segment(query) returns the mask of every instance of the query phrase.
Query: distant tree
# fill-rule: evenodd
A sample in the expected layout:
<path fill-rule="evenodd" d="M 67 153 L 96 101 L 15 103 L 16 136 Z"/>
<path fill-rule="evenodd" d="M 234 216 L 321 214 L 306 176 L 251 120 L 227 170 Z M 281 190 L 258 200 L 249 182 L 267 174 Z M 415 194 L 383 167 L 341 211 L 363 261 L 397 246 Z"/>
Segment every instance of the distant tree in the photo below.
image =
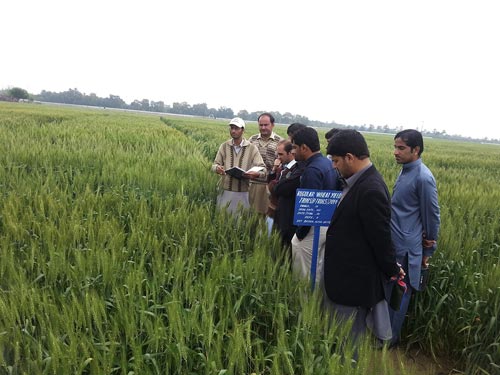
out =
<path fill-rule="evenodd" d="M 76 104 L 85 104 L 84 95 L 76 88 L 74 89 L 70 89 L 67 91 L 62 93 L 63 97 L 63 103 Z"/>
<path fill-rule="evenodd" d="M 115 108 L 127 108 L 127 105 L 124 100 L 120 98 L 120 96 L 110 94 L 108 98 L 104 98 L 102 101 L 102 106 L 106 107 Z"/>
<path fill-rule="evenodd" d="M 29 99 L 30 96 L 28 92 L 24 89 L 18 87 L 14 87 L 8 90 L 8 96 L 9 96 L 17 100 L 22 99 Z"/>
<path fill-rule="evenodd" d="M 135 100 L 130 104 L 130 108 L 134 110 L 141 110 L 142 108 L 142 103 L 138 100 L 137 99 Z"/>
<path fill-rule="evenodd" d="M 191 106 L 186 102 L 174 102 L 172 106 L 172 108 L 171 113 L 182 114 L 191 114 Z"/>
<path fill-rule="evenodd" d="M 439 131 L 437 129 L 433 129 L 431 133 L 431 136 L 436 137 L 442 137 L 446 136 L 446 132 L 445 130 Z"/>
<path fill-rule="evenodd" d="M 274 116 L 275 120 L 275 123 L 281 123 L 282 125 L 283 121 L 283 115 L 278 111 L 273 111 L 270 113 Z"/>
<path fill-rule="evenodd" d="M 94 106 L 104 106 L 102 103 L 101 105 L 102 99 L 98 97 L 95 93 L 91 93 L 90 95 L 86 96 L 85 104 L 87 105 Z"/>
<path fill-rule="evenodd" d="M 192 114 L 198 116 L 208 116 L 209 114 L 209 110 L 206 103 L 200 103 L 198 104 L 194 104 L 192 107 Z"/>
<path fill-rule="evenodd" d="M 255 111 L 248 114 L 248 120 L 253 121 L 257 121 L 261 113 L 265 112 L 267 111 Z"/>
<path fill-rule="evenodd" d="M 145 111 L 149 111 L 150 109 L 150 103 L 148 99 L 143 99 L 141 102 L 141 109 Z"/>
<path fill-rule="evenodd" d="M 53 99 L 54 93 L 50 92 L 51 91 L 42 90 L 41 93 L 35 96 L 36 99 L 42 101 L 51 102 L 55 101 Z"/>
<path fill-rule="evenodd" d="M 233 117 L 234 117 L 234 113 L 232 109 L 227 107 L 221 107 L 217 110 L 217 114 L 216 117 L 221 118 L 225 118 L 229 119 Z"/>
<path fill-rule="evenodd" d="M 282 114 L 281 121 L 283 124 L 290 124 L 294 122 L 294 116 L 289 112 L 284 112 L 286 113 Z"/>
<path fill-rule="evenodd" d="M 301 123 L 305 125 L 309 125 L 310 121 L 309 121 L 308 117 L 300 115 L 295 115 L 294 118 L 293 122 L 297 122 Z"/>
<path fill-rule="evenodd" d="M 165 105 L 163 101 L 157 101 L 159 102 L 151 101 L 151 103 L 150 107 L 152 111 L 159 112 L 165 112 Z"/>
<path fill-rule="evenodd" d="M 243 119 L 244 120 L 250 120 L 248 111 L 246 110 L 241 110 L 237 113 L 237 117 L 239 117 Z"/>

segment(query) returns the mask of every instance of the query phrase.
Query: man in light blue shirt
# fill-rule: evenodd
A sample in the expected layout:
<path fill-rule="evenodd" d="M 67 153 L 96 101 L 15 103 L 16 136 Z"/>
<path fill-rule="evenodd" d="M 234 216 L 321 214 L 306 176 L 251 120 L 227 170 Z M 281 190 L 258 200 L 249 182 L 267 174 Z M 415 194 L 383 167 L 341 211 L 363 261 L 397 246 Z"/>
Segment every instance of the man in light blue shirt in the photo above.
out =
<path fill-rule="evenodd" d="M 397 163 L 402 165 L 402 169 L 396 181 L 392 196 L 391 235 L 397 258 L 406 273 L 405 281 L 408 286 L 407 292 L 404 296 L 399 311 L 393 311 L 391 315 L 393 336 L 392 343 L 395 344 L 399 341 L 400 333 L 408 307 L 411 295 L 413 290 L 421 290 L 420 282 L 422 269 L 427 269 L 429 262 L 429 258 L 435 253 L 440 223 L 440 213 L 436 183 L 433 174 L 420 158 L 424 148 L 422 134 L 415 130 L 410 129 L 399 132 L 394 138 L 394 155 Z"/>

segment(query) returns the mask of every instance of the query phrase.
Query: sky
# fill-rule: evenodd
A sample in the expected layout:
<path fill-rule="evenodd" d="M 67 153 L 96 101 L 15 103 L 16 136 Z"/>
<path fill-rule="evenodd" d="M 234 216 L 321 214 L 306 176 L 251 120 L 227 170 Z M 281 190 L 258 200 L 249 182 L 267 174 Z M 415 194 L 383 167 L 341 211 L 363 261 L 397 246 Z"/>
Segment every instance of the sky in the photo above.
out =
<path fill-rule="evenodd" d="M 118 95 L 127 102 L 145 99 L 166 102 L 206 103 L 210 108 L 229 107 L 234 110 L 291 112 L 316 120 L 355 125 L 374 125 L 444 131 L 448 133 L 479 138 L 500 138 L 500 3 L 495 0 L 342 0 L 254 0 L 250 1 L 226 0 L 24 0 L 2 2 L 0 9 L 0 88 L 21 87 L 36 95 L 43 90 L 59 92 L 75 88 L 86 94 L 94 93 L 101 97 Z"/>

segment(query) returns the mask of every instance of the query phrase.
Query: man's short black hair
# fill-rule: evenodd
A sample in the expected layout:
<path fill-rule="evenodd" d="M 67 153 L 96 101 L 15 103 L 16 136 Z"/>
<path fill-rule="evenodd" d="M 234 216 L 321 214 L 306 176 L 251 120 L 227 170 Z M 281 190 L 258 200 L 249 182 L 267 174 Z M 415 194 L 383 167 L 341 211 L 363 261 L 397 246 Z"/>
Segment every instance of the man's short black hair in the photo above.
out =
<path fill-rule="evenodd" d="M 339 131 L 342 129 L 337 128 L 333 128 L 326 133 L 325 134 L 325 139 L 328 141 Z"/>
<path fill-rule="evenodd" d="M 330 141 L 327 147 L 327 154 L 334 156 L 342 157 L 349 153 L 355 156 L 359 159 L 364 159 L 370 156 L 367 144 L 362 134 L 355 130 L 351 129 L 342 129 L 336 132 L 334 137 Z"/>
<path fill-rule="evenodd" d="M 301 129 L 306 127 L 306 125 L 299 123 L 292 123 L 292 124 L 288 126 L 287 131 L 287 135 L 291 137 L 292 137 L 294 133 Z"/>
<path fill-rule="evenodd" d="M 413 149 L 418 146 L 419 146 L 419 151 L 418 155 L 419 157 L 424 150 L 423 138 L 422 135 L 419 131 L 412 129 L 407 129 L 399 132 L 395 135 L 394 139 L 395 141 L 398 137 L 399 138 L 408 146 L 412 149 Z"/>
<path fill-rule="evenodd" d="M 258 117 L 258 122 L 262 116 L 268 116 L 270 120 L 271 124 L 273 124 L 274 126 L 275 120 L 274 116 L 270 113 L 269 112 L 265 112 L 261 114 Z"/>
<path fill-rule="evenodd" d="M 292 141 L 294 145 L 300 146 L 304 144 L 313 152 L 320 151 L 320 143 L 317 131 L 310 127 L 303 127 L 293 133 L 292 137 Z"/>

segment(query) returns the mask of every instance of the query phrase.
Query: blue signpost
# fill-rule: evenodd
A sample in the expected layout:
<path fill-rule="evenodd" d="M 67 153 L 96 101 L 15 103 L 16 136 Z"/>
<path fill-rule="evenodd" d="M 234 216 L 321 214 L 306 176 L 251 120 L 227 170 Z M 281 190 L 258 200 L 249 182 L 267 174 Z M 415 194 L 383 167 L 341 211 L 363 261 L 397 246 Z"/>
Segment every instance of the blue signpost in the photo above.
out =
<path fill-rule="evenodd" d="M 339 202 L 342 192 L 333 190 L 297 189 L 296 194 L 294 218 L 294 224 L 300 226 L 310 226 L 314 227 L 314 231 L 311 268 L 311 282 L 312 288 L 314 291 L 315 284 L 318 252 L 319 236 L 320 232 L 319 228 L 322 226 L 329 226 L 333 213 Z"/>

